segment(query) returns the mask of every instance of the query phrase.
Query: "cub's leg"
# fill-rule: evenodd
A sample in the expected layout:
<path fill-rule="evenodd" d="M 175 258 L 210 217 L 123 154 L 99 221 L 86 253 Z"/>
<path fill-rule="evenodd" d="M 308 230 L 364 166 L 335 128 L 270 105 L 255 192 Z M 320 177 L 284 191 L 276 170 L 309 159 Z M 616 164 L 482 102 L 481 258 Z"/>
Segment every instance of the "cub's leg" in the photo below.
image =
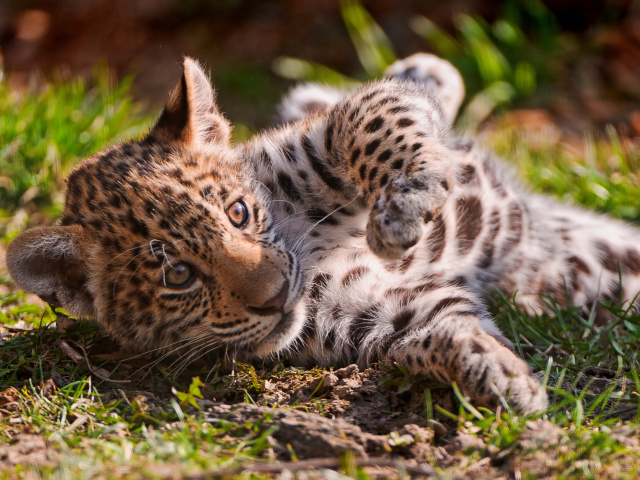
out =
<path fill-rule="evenodd" d="M 531 377 L 528 365 L 495 337 L 486 333 L 480 326 L 481 321 L 477 311 L 471 310 L 462 305 L 447 307 L 465 297 L 449 297 L 434 305 L 428 314 L 418 315 L 411 328 L 401 335 L 390 335 L 386 344 L 381 345 L 381 360 L 403 365 L 412 373 L 426 373 L 449 384 L 456 382 L 462 392 L 470 397 L 473 403 L 491 408 L 497 407 L 500 395 L 517 411 L 527 413 L 543 411 L 547 405 L 546 394 L 541 385 Z M 438 308 L 442 308 L 442 313 L 438 312 Z"/>
<path fill-rule="evenodd" d="M 325 112 L 317 117 L 319 127 L 302 138 L 302 148 L 311 160 L 310 168 L 329 179 L 328 184 L 349 203 L 357 196 L 364 199 L 370 211 L 367 239 L 370 247 L 379 256 L 387 259 L 400 257 L 419 240 L 424 231 L 424 225 L 438 218 L 454 181 L 457 152 L 453 152 L 445 146 L 449 135 L 449 129 L 464 93 L 464 88 L 459 74 L 451 64 L 432 55 L 417 54 L 390 66 L 386 80 L 366 85 L 348 94 L 313 84 L 303 85 L 293 90 L 280 107 L 281 118 L 290 121 L 303 118 L 311 112 Z M 320 182 L 312 200 L 327 199 L 326 182 Z"/>
<path fill-rule="evenodd" d="M 448 122 L 436 100 L 421 87 L 413 83 L 386 80 L 364 86 L 334 107 L 327 119 L 323 134 L 326 165 L 335 177 L 348 180 L 349 185 L 370 209 L 367 231 L 367 240 L 371 250 L 380 257 L 390 259 L 400 257 L 419 241 L 428 223 L 438 218 L 455 182 L 455 172 L 460 154 L 446 146 L 450 134 Z"/>
<path fill-rule="evenodd" d="M 464 286 L 432 276 L 410 283 L 399 274 L 393 274 L 371 261 L 350 264 L 346 256 L 331 273 L 323 275 L 318 281 L 324 287 L 316 289 L 310 300 L 308 310 L 315 313 L 316 320 L 306 331 L 304 348 L 296 351 L 292 360 L 306 364 L 337 365 L 356 362 L 365 367 L 373 361 L 403 366 L 412 373 L 421 373 L 446 384 L 456 383 L 464 394 L 475 404 L 495 408 L 501 395 L 518 412 L 543 411 L 547 404 L 545 392 L 540 384 L 530 377 L 528 365 L 501 342 L 502 338 L 481 301 Z"/>
<path fill-rule="evenodd" d="M 544 233 L 553 248 L 544 258 L 530 260 L 539 264 L 539 269 L 522 269 L 527 275 L 513 276 L 519 281 L 513 283 L 510 293 L 517 291 L 516 301 L 523 307 L 533 312 L 551 311 L 546 297 L 551 297 L 557 304 L 565 306 L 581 306 L 586 316 L 595 308 L 596 322 L 603 324 L 615 316 L 600 303 L 607 302 L 629 308 L 636 313 L 640 308 L 640 231 L 635 227 L 597 213 L 586 211 L 574 206 L 561 205 L 546 197 L 532 196 L 529 203 L 531 209 L 538 214 L 533 217 L 533 230 Z"/>
<path fill-rule="evenodd" d="M 423 53 L 417 53 L 404 59 L 395 62 L 385 70 L 384 78 L 406 79 L 417 83 L 426 89 L 429 93 L 440 101 L 449 125 L 453 123 L 464 98 L 465 90 L 461 74 L 449 62 L 434 55 Z M 283 99 L 277 110 L 276 122 L 280 124 L 295 122 L 315 113 L 327 112 L 332 108 L 347 94 L 347 90 L 314 83 L 304 83 L 295 86 Z"/>
<path fill-rule="evenodd" d="M 440 101 L 449 124 L 452 124 L 456 117 L 460 106 L 464 98 L 465 90 L 463 79 L 457 69 L 449 62 L 434 55 L 425 53 L 416 53 L 402 60 L 398 60 L 385 70 L 385 77 L 411 80 L 428 89 L 430 93 Z"/>

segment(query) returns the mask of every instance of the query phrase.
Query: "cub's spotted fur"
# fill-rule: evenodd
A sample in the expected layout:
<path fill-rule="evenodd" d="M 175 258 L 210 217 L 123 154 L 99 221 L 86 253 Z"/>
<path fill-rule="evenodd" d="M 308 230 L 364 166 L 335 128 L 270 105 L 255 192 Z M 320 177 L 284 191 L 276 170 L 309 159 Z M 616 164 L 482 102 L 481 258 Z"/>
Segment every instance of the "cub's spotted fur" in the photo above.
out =
<path fill-rule="evenodd" d="M 58 226 L 32 229 L 15 238 L 8 250 L 8 267 L 17 284 L 78 316 L 91 316 L 127 348 L 170 352 L 196 359 L 208 352 L 249 360 L 285 353 L 295 364 L 333 366 L 349 363 L 393 362 L 446 383 L 455 382 L 476 404 L 495 406 L 500 395 L 521 411 L 537 411 L 546 407 L 545 391 L 529 374 L 528 366 L 508 348 L 483 305 L 488 293 L 497 288 L 532 313 L 546 309 L 539 295 L 550 295 L 560 303 L 590 307 L 596 302 L 612 298 L 632 299 L 640 289 L 640 233 L 622 223 L 524 192 L 489 152 L 449 131 L 463 93 L 458 73 L 443 60 L 417 56 L 392 67 L 389 78 L 367 84 L 350 93 L 332 92 L 317 99 L 297 101 L 295 95 L 283 104 L 285 124 L 236 147 L 229 143 L 229 126 L 216 107 L 209 80 L 194 61 L 185 59 L 184 74 L 151 132 L 142 140 L 121 144 L 86 159 L 69 176 L 65 211 Z"/>

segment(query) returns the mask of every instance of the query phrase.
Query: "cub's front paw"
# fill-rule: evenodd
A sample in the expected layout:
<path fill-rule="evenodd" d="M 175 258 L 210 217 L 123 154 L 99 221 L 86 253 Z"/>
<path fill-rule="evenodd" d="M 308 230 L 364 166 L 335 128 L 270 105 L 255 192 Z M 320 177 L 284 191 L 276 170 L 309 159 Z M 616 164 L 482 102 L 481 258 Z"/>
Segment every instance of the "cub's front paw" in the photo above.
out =
<path fill-rule="evenodd" d="M 399 258 L 406 254 L 409 249 L 418 243 L 423 234 L 426 224 L 438 217 L 448 195 L 448 184 L 446 180 L 425 172 L 420 172 L 407 179 L 398 179 L 393 182 L 374 205 L 370 213 L 367 229 L 367 242 L 374 253 L 382 258 L 389 259 Z"/>
<path fill-rule="evenodd" d="M 491 408 L 497 407 L 500 397 L 506 400 L 513 409 L 520 413 L 532 413 L 544 411 L 548 404 L 545 390 L 540 383 L 531 377 L 528 365 L 510 350 L 499 343 L 490 335 L 478 335 L 467 339 L 461 349 L 465 353 L 462 367 L 457 376 L 458 383 L 462 391 L 470 397 L 473 403 Z"/>

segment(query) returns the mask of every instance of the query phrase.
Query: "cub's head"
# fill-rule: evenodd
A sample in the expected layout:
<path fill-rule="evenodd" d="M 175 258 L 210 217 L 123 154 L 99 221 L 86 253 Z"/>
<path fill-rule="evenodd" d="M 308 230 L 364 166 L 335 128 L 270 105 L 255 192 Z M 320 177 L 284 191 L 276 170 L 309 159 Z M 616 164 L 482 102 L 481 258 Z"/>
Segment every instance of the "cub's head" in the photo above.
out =
<path fill-rule="evenodd" d="M 229 143 L 230 126 L 217 109 L 209 80 L 195 61 L 186 58 L 183 77 L 172 93 L 154 129 L 142 140 L 121 144 L 84 160 L 68 177 L 65 210 L 58 226 L 31 229 L 17 237 L 7 249 L 7 264 L 16 284 L 78 317 L 92 317 L 124 346 L 139 351 L 162 348 L 199 355 L 213 349 L 236 349 L 261 355 L 280 350 L 291 342 L 302 327 L 303 308 L 299 303 L 303 282 L 298 264 L 277 237 L 264 192 Z"/>

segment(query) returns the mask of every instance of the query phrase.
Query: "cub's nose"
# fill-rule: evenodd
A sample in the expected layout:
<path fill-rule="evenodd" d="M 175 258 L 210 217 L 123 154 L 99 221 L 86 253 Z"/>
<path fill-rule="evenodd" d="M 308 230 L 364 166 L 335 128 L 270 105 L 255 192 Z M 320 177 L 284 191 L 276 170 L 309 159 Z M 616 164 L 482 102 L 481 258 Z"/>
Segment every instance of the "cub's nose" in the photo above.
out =
<path fill-rule="evenodd" d="M 260 306 L 248 306 L 246 310 L 257 315 L 266 316 L 275 314 L 281 311 L 287 301 L 289 288 L 289 282 L 285 280 L 280 290 L 277 294 Z"/>

